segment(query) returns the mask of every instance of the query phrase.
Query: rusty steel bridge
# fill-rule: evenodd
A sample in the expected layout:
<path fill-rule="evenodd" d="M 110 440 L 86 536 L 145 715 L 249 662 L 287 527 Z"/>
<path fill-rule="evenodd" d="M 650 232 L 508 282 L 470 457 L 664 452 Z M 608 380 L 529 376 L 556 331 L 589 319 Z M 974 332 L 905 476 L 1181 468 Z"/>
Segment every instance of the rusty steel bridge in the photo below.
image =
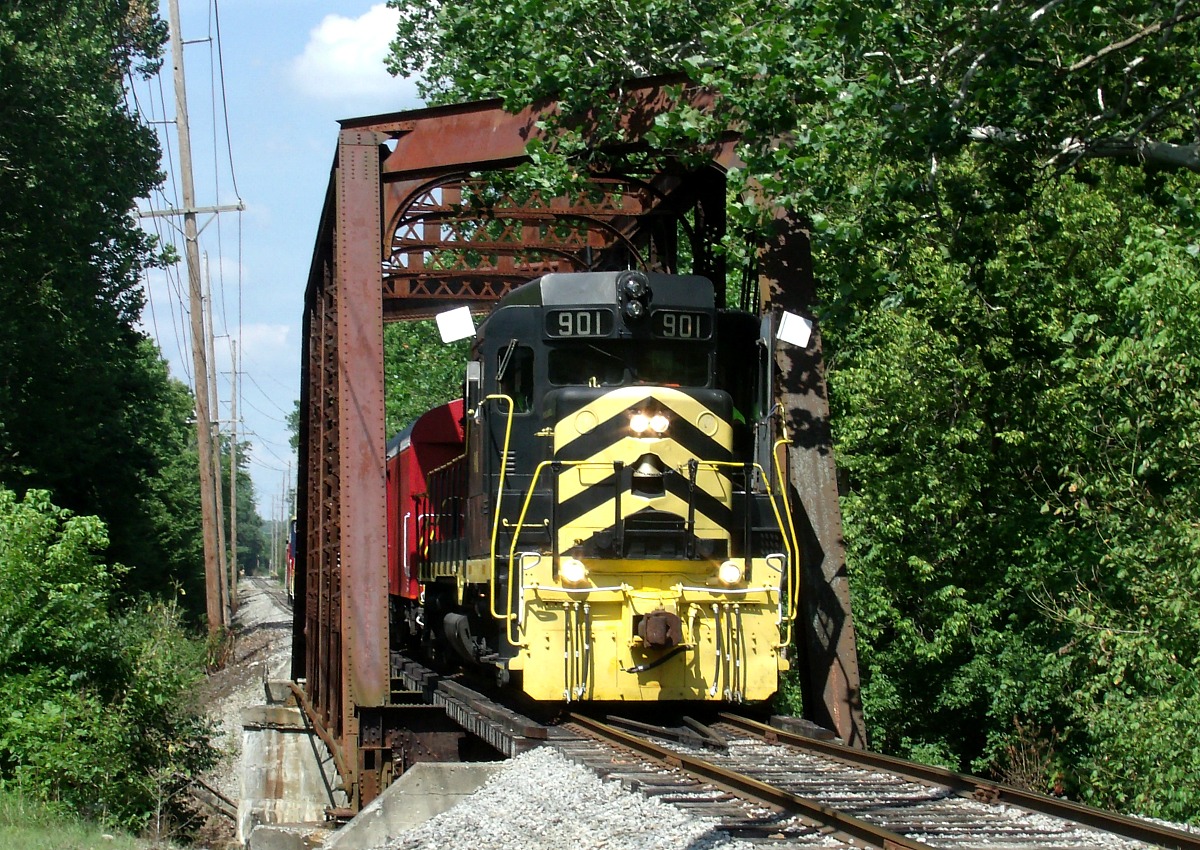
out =
<path fill-rule="evenodd" d="M 678 79 L 637 81 L 624 90 L 624 147 L 603 149 L 606 171 L 587 175 L 584 188 L 556 198 L 533 192 L 515 198 L 487 178 L 527 162 L 526 147 L 557 107 L 548 101 L 512 115 L 495 100 L 342 120 L 305 295 L 297 523 L 298 548 L 292 677 L 303 682 L 303 702 L 360 806 L 378 794 L 386 780 L 375 749 L 361 742 L 387 734 L 392 707 L 388 628 L 383 327 L 387 321 L 423 318 L 464 302 L 482 311 L 513 287 L 545 273 L 633 267 L 675 272 L 680 256 L 689 257 L 692 272 L 712 279 L 722 304 L 728 269 L 719 245 L 726 235 L 726 173 L 738 164 L 734 131 L 713 143 L 699 167 L 665 159 L 648 171 L 637 138 L 664 111 L 682 99 L 701 110 L 713 107 L 712 95 Z M 807 347 L 776 346 L 776 398 L 793 439 L 788 458 L 794 518 L 802 537 L 800 667 L 806 672 L 806 714 L 856 747 L 866 746 L 819 330 Z M 803 212 L 774 208 L 770 225 L 752 251 L 743 306 L 777 320 L 786 311 L 811 318 L 815 296 L 809 237 Z"/>

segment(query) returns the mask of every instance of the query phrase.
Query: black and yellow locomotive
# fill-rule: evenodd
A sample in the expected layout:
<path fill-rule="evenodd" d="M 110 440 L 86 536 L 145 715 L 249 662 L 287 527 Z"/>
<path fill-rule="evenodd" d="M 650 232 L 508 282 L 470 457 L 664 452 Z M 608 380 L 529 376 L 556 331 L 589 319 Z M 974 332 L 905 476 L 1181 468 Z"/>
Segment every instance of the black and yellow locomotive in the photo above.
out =
<path fill-rule="evenodd" d="M 393 635 L 434 655 L 486 667 L 536 700 L 763 700 L 775 693 L 797 604 L 796 546 L 779 465 L 783 442 L 772 433 L 768 357 L 757 316 L 716 307 L 712 282 L 704 278 L 625 271 L 546 275 L 512 291 L 500 301 L 475 334 L 463 400 L 424 415 L 391 454 L 389 479 L 407 478 L 403 504 L 392 504 Z M 456 440 L 462 451 L 447 463 L 430 462 Z M 452 433 L 431 423 L 456 421 Z"/>

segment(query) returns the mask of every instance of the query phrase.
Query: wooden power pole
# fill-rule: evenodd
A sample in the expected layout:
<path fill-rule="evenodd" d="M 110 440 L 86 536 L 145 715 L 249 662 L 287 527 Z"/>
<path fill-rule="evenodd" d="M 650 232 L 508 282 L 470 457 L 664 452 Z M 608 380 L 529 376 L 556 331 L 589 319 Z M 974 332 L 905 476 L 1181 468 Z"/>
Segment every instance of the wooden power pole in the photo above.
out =
<path fill-rule="evenodd" d="M 193 365 L 200 486 L 206 586 L 206 606 L 209 635 L 219 634 L 224 623 L 220 590 L 220 577 L 216 528 L 216 493 L 212 475 L 213 467 L 209 401 L 208 371 L 206 362 L 196 205 L 193 177 L 180 20 L 178 0 L 169 0 L 169 36 L 172 50 L 176 104 L 176 117 L 180 154 L 180 176 L 184 224 L 185 256 L 189 285 L 189 302 Z"/>
<path fill-rule="evenodd" d="M 216 374 L 211 282 L 207 253 L 205 255 L 205 285 L 203 294 L 209 385 L 211 394 L 210 407 L 213 417 L 212 444 L 213 476 L 216 499 L 217 557 L 219 576 L 219 591 L 224 626 L 231 623 L 231 612 L 225 527 L 220 435 L 219 390 Z"/>
<path fill-rule="evenodd" d="M 238 562 L 237 514 L 238 510 L 237 493 L 238 461 L 238 414 L 237 410 L 238 396 L 238 379 L 237 340 L 231 340 L 231 422 L 230 481 L 229 485 L 230 497 L 230 579 L 229 592 L 231 611 L 236 614 L 238 606 L 238 593 L 237 586 L 239 574 Z"/>

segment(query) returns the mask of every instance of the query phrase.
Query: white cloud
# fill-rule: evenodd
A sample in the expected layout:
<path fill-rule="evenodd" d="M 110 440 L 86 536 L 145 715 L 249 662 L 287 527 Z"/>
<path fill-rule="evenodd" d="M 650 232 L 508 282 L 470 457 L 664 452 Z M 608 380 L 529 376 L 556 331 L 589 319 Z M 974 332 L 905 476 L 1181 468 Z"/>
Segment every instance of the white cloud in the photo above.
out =
<path fill-rule="evenodd" d="M 309 34 L 309 38 L 302 54 L 291 61 L 290 68 L 295 85 L 303 93 L 320 99 L 341 100 L 370 97 L 388 99 L 381 112 L 411 106 L 416 97 L 415 81 L 391 77 L 383 65 L 390 41 L 395 37 L 400 12 L 378 3 L 360 17 L 351 19 L 337 14 L 327 15 Z"/>
<path fill-rule="evenodd" d="M 282 364 L 292 367 L 298 376 L 299 370 L 298 348 L 294 351 L 292 342 L 289 338 L 292 332 L 291 326 L 283 324 L 248 323 L 243 326 L 241 336 L 243 353 L 247 358 L 255 360 L 268 368 Z"/>

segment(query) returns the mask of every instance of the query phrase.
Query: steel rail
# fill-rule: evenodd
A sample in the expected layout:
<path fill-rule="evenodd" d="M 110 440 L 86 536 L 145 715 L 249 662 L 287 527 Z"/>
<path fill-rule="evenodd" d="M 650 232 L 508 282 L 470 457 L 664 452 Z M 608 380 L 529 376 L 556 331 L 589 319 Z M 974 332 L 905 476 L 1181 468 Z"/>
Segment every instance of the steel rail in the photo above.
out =
<path fill-rule="evenodd" d="M 700 778 L 721 789 L 777 807 L 789 813 L 799 815 L 819 826 L 832 830 L 836 838 L 860 842 L 884 850 L 932 850 L 931 846 L 875 825 L 817 802 L 699 758 L 662 747 L 635 735 L 588 717 L 572 713 L 569 720 L 601 739 L 627 747 L 639 753 Z"/>
<path fill-rule="evenodd" d="M 758 735 L 771 742 L 779 742 L 831 757 L 856 767 L 881 770 L 916 782 L 943 786 L 967 797 L 985 802 L 1000 802 L 1033 812 L 1067 820 L 1123 837 L 1176 850 L 1200 850 L 1200 836 L 1155 823 L 1097 809 L 942 768 L 849 747 L 845 745 L 779 729 L 750 719 L 727 713 L 720 713 L 721 721 L 740 730 Z"/>

